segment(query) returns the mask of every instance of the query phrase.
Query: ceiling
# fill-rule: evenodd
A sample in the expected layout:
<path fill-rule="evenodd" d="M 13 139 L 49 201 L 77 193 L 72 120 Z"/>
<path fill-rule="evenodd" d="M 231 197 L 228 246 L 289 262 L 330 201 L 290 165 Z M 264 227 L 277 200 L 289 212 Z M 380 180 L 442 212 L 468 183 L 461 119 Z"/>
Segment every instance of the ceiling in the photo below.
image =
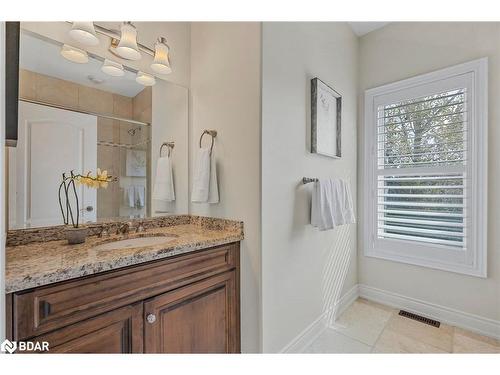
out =
<path fill-rule="evenodd" d="M 135 74 L 125 69 L 125 75 L 121 77 L 113 77 L 106 74 L 101 71 L 102 62 L 89 55 L 89 62 L 85 64 L 80 64 L 71 62 L 62 57 L 60 53 L 61 47 L 55 42 L 42 39 L 23 31 L 20 38 L 20 68 L 27 70 L 83 85 L 129 97 L 134 97 L 145 88 L 135 81 Z M 90 80 L 89 76 L 94 78 L 95 81 Z"/>
<path fill-rule="evenodd" d="M 349 25 L 353 31 L 357 36 L 362 36 L 387 25 L 390 22 L 348 22 Z"/>

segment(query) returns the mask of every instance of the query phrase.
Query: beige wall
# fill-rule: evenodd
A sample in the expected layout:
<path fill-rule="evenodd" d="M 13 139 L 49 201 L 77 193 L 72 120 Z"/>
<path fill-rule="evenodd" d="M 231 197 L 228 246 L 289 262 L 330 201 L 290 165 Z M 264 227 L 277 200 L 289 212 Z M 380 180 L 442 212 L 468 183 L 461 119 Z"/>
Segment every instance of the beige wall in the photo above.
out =
<path fill-rule="evenodd" d="M 132 119 L 132 98 L 127 97 L 64 80 L 26 70 L 21 69 L 19 81 L 19 97 L 23 99 L 29 99 L 39 101 L 46 103 L 60 105 L 72 109 L 97 113 L 107 115 L 114 115 Z"/>
<path fill-rule="evenodd" d="M 215 144 L 219 182 L 220 203 L 212 205 L 204 204 L 190 204 L 190 212 L 194 214 L 243 220 L 245 227 L 245 239 L 241 245 L 241 328 L 243 352 L 255 352 L 259 350 L 260 332 L 260 283 L 261 275 L 260 252 L 260 73 L 261 27 L 259 23 L 192 23 L 191 34 L 190 163 L 190 174 L 193 169 L 194 153 L 198 147 L 198 140 L 203 129 L 216 129 L 218 134 Z"/>
<path fill-rule="evenodd" d="M 152 87 L 146 87 L 132 99 L 132 118 L 138 121 L 151 123 L 152 119 Z"/>
<path fill-rule="evenodd" d="M 363 257 L 363 246 L 360 241 L 359 254 L 359 280 L 362 284 L 465 312 L 500 321 L 500 197 L 498 193 L 500 189 L 500 147 L 500 107 L 497 102 L 500 92 L 500 23 L 395 23 L 362 37 L 360 44 L 360 129 L 363 130 L 363 90 L 486 56 L 489 60 L 489 114 L 488 225 L 488 278 L 484 279 L 367 257 Z M 361 147 L 359 177 L 363 176 L 362 161 L 362 147 Z M 362 145 L 363 133 L 357 138 Z M 362 190 L 359 194 L 360 202 L 362 198 Z"/>
<path fill-rule="evenodd" d="M 300 333 L 321 316 L 331 317 L 332 309 L 339 298 L 357 283 L 356 272 L 356 225 L 342 226 L 333 230 L 321 232 L 310 226 L 310 204 L 312 184 L 302 185 L 301 180 L 303 176 L 320 178 L 339 177 L 350 180 L 354 197 L 356 193 L 357 62 L 358 58 L 358 40 L 346 23 L 263 23 L 262 129 L 262 194 L 263 348 L 265 352 L 276 352 L 282 350 Z M 318 77 L 342 94 L 342 158 L 335 159 L 310 153 L 310 79 Z"/>
<path fill-rule="evenodd" d="M 184 87 L 167 82 L 158 80 L 153 87 L 152 93 L 153 107 L 151 133 L 151 147 L 152 171 L 151 182 L 154 187 L 160 148 L 163 142 L 174 142 L 175 146 L 171 153 L 172 166 L 175 196 L 175 201 L 171 202 L 152 200 L 151 205 L 151 216 L 158 216 L 169 214 L 185 214 L 189 212 L 189 136 L 188 122 L 189 114 L 188 104 L 189 100 L 189 90 Z M 168 151 L 164 147 L 163 154 Z"/>

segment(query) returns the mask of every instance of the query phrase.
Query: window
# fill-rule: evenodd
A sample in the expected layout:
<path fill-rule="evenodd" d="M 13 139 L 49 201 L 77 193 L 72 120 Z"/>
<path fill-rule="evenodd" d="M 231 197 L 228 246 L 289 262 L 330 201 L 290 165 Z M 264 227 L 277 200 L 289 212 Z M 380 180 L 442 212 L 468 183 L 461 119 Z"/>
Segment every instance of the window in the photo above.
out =
<path fill-rule="evenodd" d="M 477 276 L 486 277 L 486 214 L 487 182 L 487 59 L 485 58 L 369 90 L 365 94 L 364 233 L 365 255 Z"/>

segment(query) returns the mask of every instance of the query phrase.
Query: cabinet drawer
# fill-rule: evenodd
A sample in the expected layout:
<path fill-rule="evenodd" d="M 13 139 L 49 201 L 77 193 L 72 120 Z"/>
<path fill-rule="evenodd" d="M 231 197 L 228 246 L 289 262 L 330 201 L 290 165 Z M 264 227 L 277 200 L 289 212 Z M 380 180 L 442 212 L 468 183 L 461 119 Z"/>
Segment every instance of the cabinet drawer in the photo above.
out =
<path fill-rule="evenodd" d="M 13 330 L 15 340 L 21 340 L 42 334 L 50 331 L 128 304 L 145 299 L 231 269 L 237 266 L 239 244 L 235 243 L 172 258 L 151 262 L 147 264 L 112 271 L 97 275 L 38 288 L 24 293 L 15 293 L 13 297 L 14 313 Z"/>

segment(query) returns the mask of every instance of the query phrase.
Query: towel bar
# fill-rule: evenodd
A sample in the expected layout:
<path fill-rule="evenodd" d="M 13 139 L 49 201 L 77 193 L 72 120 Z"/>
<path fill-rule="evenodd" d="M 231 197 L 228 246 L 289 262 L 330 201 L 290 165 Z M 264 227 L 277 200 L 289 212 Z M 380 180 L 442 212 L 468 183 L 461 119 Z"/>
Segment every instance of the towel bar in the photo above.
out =
<path fill-rule="evenodd" d="M 304 185 L 305 184 L 310 183 L 312 182 L 316 182 L 320 180 L 317 178 L 313 178 L 303 177 L 302 181 Z"/>

